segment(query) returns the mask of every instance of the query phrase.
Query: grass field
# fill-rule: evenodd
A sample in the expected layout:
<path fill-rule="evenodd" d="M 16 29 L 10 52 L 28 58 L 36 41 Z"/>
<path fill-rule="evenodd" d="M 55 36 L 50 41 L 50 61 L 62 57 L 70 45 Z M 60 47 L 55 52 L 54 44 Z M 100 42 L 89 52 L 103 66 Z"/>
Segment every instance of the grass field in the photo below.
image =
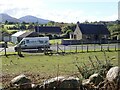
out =
<path fill-rule="evenodd" d="M 59 43 L 57 44 L 61 44 L 61 39 L 54 39 L 49 41 L 51 45 L 52 44 L 53 45 Z"/>
<path fill-rule="evenodd" d="M 59 55 L 48 56 L 42 55 L 24 54 L 24 57 L 20 57 L 16 55 L 12 55 L 7 57 L 3 56 L 1 57 L 2 67 L 2 72 L 4 76 L 3 81 L 5 84 L 7 81 L 7 84 L 9 80 L 15 76 L 21 74 L 26 74 L 31 77 L 33 81 L 36 82 L 36 78 L 35 77 L 36 75 L 38 81 L 37 82 L 41 82 L 41 80 L 52 77 L 56 77 L 58 75 L 72 75 L 77 74 L 79 73 L 77 67 L 75 65 L 76 61 L 78 65 L 81 66 L 82 66 L 84 62 L 88 67 L 88 69 L 90 65 L 89 56 L 92 58 L 93 62 L 96 62 L 96 60 L 94 56 L 96 55 L 101 62 L 104 63 L 105 61 L 105 57 L 103 52 L 92 52 L 90 53 L 81 53 L 77 54 Z M 106 58 L 110 60 L 111 58 L 115 58 L 111 61 L 113 63 L 111 64 L 117 65 L 118 61 L 118 52 L 106 52 Z M 77 57 L 77 61 L 76 59 Z M 38 78 L 39 76 L 39 80 Z"/>

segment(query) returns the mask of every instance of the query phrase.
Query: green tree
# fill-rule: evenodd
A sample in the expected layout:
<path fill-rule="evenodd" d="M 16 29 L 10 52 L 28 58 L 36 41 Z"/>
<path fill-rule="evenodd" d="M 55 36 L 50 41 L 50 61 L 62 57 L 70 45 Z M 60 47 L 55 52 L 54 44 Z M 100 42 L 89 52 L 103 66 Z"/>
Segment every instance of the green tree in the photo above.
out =
<path fill-rule="evenodd" d="M 7 19 L 5 22 L 5 25 L 9 24 L 8 23 Z"/>
<path fill-rule="evenodd" d="M 110 25 L 109 24 L 108 29 L 110 32 L 111 38 L 115 37 L 119 37 L 117 38 L 120 39 L 120 25 L 118 24 L 112 24 L 114 25 Z"/>
<path fill-rule="evenodd" d="M 47 23 L 47 26 L 54 26 L 55 24 L 55 22 L 53 21 L 51 21 Z"/>

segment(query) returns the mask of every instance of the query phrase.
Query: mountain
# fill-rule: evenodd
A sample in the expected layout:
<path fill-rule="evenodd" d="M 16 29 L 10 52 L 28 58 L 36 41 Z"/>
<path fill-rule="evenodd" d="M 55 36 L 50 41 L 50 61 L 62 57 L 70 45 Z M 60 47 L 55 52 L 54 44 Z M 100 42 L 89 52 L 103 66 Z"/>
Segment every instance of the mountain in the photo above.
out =
<path fill-rule="evenodd" d="M 19 19 L 12 17 L 6 14 L 2 14 L 4 13 L 0 14 L 0 22 L 5 22 L 7 20 L 9 22 L 21 22 Z"/>
<path fill-rule="evenodd" d="M 34 22 L 34 23 L 38 22 L 39 23 L 44 24 L 49 22 L 49 20 L 47 20 L 35 17 L 35 16 L 28 15 L 20 18 L 18 19 L 25 22 L 26 22 L 30 23 L 28 22 Z"/>
<path fill-rule="evenodd" d="M 51 20 L 47 20 L 43 19 L 33 16 L 29 15 L 22 17 L 18 19 L 10 16 L 7 14 L 1 13 L 0 16 L 0 22 L 5 22 L 7 20 L 9 22 L 26 22 L 27 23 L 32 22 L 36 23 L 37 22 L 43 24 L 47 23 Z"/>

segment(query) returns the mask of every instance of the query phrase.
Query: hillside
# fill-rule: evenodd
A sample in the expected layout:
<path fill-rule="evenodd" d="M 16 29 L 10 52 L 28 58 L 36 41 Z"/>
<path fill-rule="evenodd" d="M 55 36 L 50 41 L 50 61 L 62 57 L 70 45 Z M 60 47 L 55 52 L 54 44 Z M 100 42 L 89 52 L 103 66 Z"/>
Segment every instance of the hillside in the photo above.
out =
<path fill-rule="evenodd" d="M 34 23 L 38 22 L 39 23 L 44 24 L 49 22 L 49 20 L 47 20 L 35 17 L 35 16 L 28 15 L 20 18 L 19 19 L 19 20 L 29 23 L 30 22 L 34 22 Z"/>
<path fill-rule="evenodd" d="M 41 24 L 45 24 L 49 22 L 51 20 L 48 20 L 40 18 L 33 16 L 29 15 L 22 17 L 18 19 L 11 16 L 7 14 L 1 13 L 0 16 L 0 22 L 4 22 L 3 23 L 7 21 L 10 22 L 20 22 L 18 23 L 22 22 L 31 23 L 29 22 L 36 23 L 37 22 Z"/>
<path fill-rule="evenodd" d="M 13 22 L 21 22 L 19 19 L 12 17 L 6 14 L 0 14 L 0 22 L 6 22 L 4 21 Z"/>

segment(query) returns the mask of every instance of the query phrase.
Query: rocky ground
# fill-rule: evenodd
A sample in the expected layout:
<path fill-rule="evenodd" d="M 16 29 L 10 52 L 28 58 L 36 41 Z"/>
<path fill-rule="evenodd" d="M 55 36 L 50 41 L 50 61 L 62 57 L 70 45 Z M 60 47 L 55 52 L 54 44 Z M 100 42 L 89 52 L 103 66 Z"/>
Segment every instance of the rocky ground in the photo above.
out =
<path fill-rule="evenodd" d="M 5 88 L 3 90 L 33 90 L 63 90 L 64 87 L 64 89 L 81 90 L 120 90 L 120 67 L 117 66 L 115 67 L 110 68 L 106 75 L 104 76 L 106 77 L 104 77 L 98 73 L 96 73 L 92 75 L 87 79 L 81 80 L 79 78 L 72 76 L 58 76 L 53 78 L 53 76 L 49 75 L 42 76 L 38 74 L 34 75 L 29 73 L 30 74 L 25 73 L 27 74 L 13 75 L 15 74 L 11 75 L 3 75 L 3 82 L 5 86 Z"/>

